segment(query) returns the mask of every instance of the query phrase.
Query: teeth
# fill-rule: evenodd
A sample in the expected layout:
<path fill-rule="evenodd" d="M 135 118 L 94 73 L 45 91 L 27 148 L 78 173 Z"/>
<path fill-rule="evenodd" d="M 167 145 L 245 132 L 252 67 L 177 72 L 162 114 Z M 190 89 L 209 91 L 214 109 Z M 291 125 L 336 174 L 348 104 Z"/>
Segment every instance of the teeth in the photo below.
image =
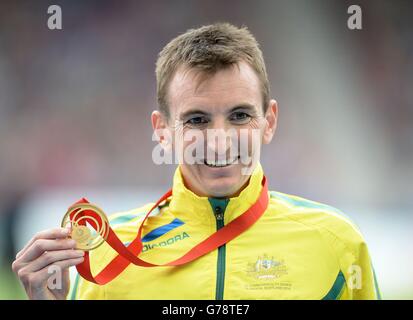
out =
<path fill-rule="evenodd" d="M 217 166 L 223 166 L 227 164 L 227 161 L 225 160 L 219 160 L 214 164 Z"/>
<path fill-rule="evenodd" d="M 223 167 L 231 164 L 235 162 L 238 158 L 237 156 L 236 158 L 235 158 L 231 160 L 225 160 L 209 161 L 205 159 L 205 164 L 212 167 Z"/>

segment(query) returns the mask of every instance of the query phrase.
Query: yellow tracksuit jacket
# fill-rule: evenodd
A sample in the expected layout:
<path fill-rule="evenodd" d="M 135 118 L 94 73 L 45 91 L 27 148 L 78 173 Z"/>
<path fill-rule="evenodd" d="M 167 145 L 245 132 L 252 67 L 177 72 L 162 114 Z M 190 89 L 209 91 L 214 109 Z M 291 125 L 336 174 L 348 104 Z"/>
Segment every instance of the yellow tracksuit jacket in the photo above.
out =
<path fill-rule="evenodd" d="M 225 245 L 187 264 L 176 267 L 156 267 L 148 268 L 131 265 L 113 281 L 103 286 L 96 285 L 77 276 L 72 285 L 68 298 L 75 299 L 381 299 L 367 246 L 358 228 L 338 210 L 329 206 L 295 196 L 269 191 L 270 198 L 268 208 L 257 222 L 242 234 Z M 173 195 L 155 210 L 145 223 L 142 240 L 144 247 L 140 257 L 148 262 L 165 263 L 181 256 L 198 243 L 240 215 L 254 203 L 260 194 L 263 174 L 262 166 L 258 164 L 251 176 L 248 186 L 236 197 L 228 199 L 215 199 L 197 196 L 185 187 L 178 167 L 173 178 Z M 111 226 L 125 245 L 134 239 L 141 220 L 154 203 L 131 211 L 116 214 L 110 217 Z M 91 252 L 91 266 L 93 275 L 101 270 L 116 254 L 106 243 Z"/>

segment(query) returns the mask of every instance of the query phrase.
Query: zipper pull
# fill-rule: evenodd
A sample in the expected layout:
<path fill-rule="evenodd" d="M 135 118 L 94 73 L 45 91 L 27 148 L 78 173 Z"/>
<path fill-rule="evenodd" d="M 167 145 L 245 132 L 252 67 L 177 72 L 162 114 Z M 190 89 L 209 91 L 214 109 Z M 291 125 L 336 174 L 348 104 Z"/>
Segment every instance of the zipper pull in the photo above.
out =
<path fill-rule="evenodd" d="M 215 210 L 215 215 L 217 220 L 223 220 L 224 217 L 222 212 L 222 208 L 220 206 L 216 206 L 218 207 L 215 207 L 214 212 Z"/>

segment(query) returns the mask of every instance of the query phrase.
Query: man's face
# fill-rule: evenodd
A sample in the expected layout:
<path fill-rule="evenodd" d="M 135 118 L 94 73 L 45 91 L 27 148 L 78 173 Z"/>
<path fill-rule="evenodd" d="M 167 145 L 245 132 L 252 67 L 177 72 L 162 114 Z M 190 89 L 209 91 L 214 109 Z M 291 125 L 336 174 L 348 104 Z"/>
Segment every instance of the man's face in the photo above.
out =
<path fill-rule="evenodd" d="M 178 148 L 182 151 L 194 144 L 194 140 L 182 139 L 190 133 L 204 138 L 195 140 L 202 152 L 195 155 L 196 163 L 189 163 L 184 156 L 181 170 L 186 187 L 200 196 L 217 197 L 227 197 L 236 196 L 248 182 L 250 175 L 258 160 L 261 143 L 270 143 L 276 127 L 277 113 L 277 103 L 272 99 L 264 115 L 260 81 L 254 71 L 247 63 L 242 62 L 227 68 L 222 69 L 211 75 L 206 75 L 197 69 L 179 68 L 171 80 L 168 93 L 168 98 L 170 115 L 169 119 L 165 119 L 163 115 L 155 111 L 152 116 L 153 129 L 168 128 L 174 138 L 172 142 L 174 149 Z"/>

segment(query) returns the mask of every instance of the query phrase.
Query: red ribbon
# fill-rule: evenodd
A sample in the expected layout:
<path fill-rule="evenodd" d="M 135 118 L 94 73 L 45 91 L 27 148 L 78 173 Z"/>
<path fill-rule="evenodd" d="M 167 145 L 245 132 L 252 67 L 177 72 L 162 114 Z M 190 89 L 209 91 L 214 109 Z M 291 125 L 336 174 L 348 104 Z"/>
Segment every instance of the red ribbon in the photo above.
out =
<path fill-rule="evenodd" d="M 85 279 L 93 283 L 101 285 L 107 284 L 115 278 L 127 268 L 129 264 L 145 267 L 168 266 L 176 266 L 185 264 L 198 258 L 227 243 L 242 233 L 254 224 L 262 215 L 265 211 L 268 205 L 268 190 L 266 178 L 262 178 L 262 189 L 259 197 L 255 203 L 242 214 L 198 244 L 178 259 L 164 264 L 154 264 L 143 260 L 138 257 L 142 251 L 143 246 L 141 239 L 143 226 L 150 213 L 164 201 L 172 195 L 172 190 L 170 190 L 161 197 L 153 206 L 146 215 L 139 227 L 137 237 L 126 247 L 109 226 L 109 233 L 106 242 L 119 254 L 95 276 L 91 274 L 89 252 L 85 251 L 84 261 L 76 266 L 78 273 Z M 82 223 L 83 226 L 87 221 L 97 231 L 99 226 L 98 226 L 86 217 Z M 86 210 L 80 214 L 94 217 L 96 214 L 91 210 Z M 84 203 L 89 203 L 87 199 L 83 198 L 75 204 Z"/>

